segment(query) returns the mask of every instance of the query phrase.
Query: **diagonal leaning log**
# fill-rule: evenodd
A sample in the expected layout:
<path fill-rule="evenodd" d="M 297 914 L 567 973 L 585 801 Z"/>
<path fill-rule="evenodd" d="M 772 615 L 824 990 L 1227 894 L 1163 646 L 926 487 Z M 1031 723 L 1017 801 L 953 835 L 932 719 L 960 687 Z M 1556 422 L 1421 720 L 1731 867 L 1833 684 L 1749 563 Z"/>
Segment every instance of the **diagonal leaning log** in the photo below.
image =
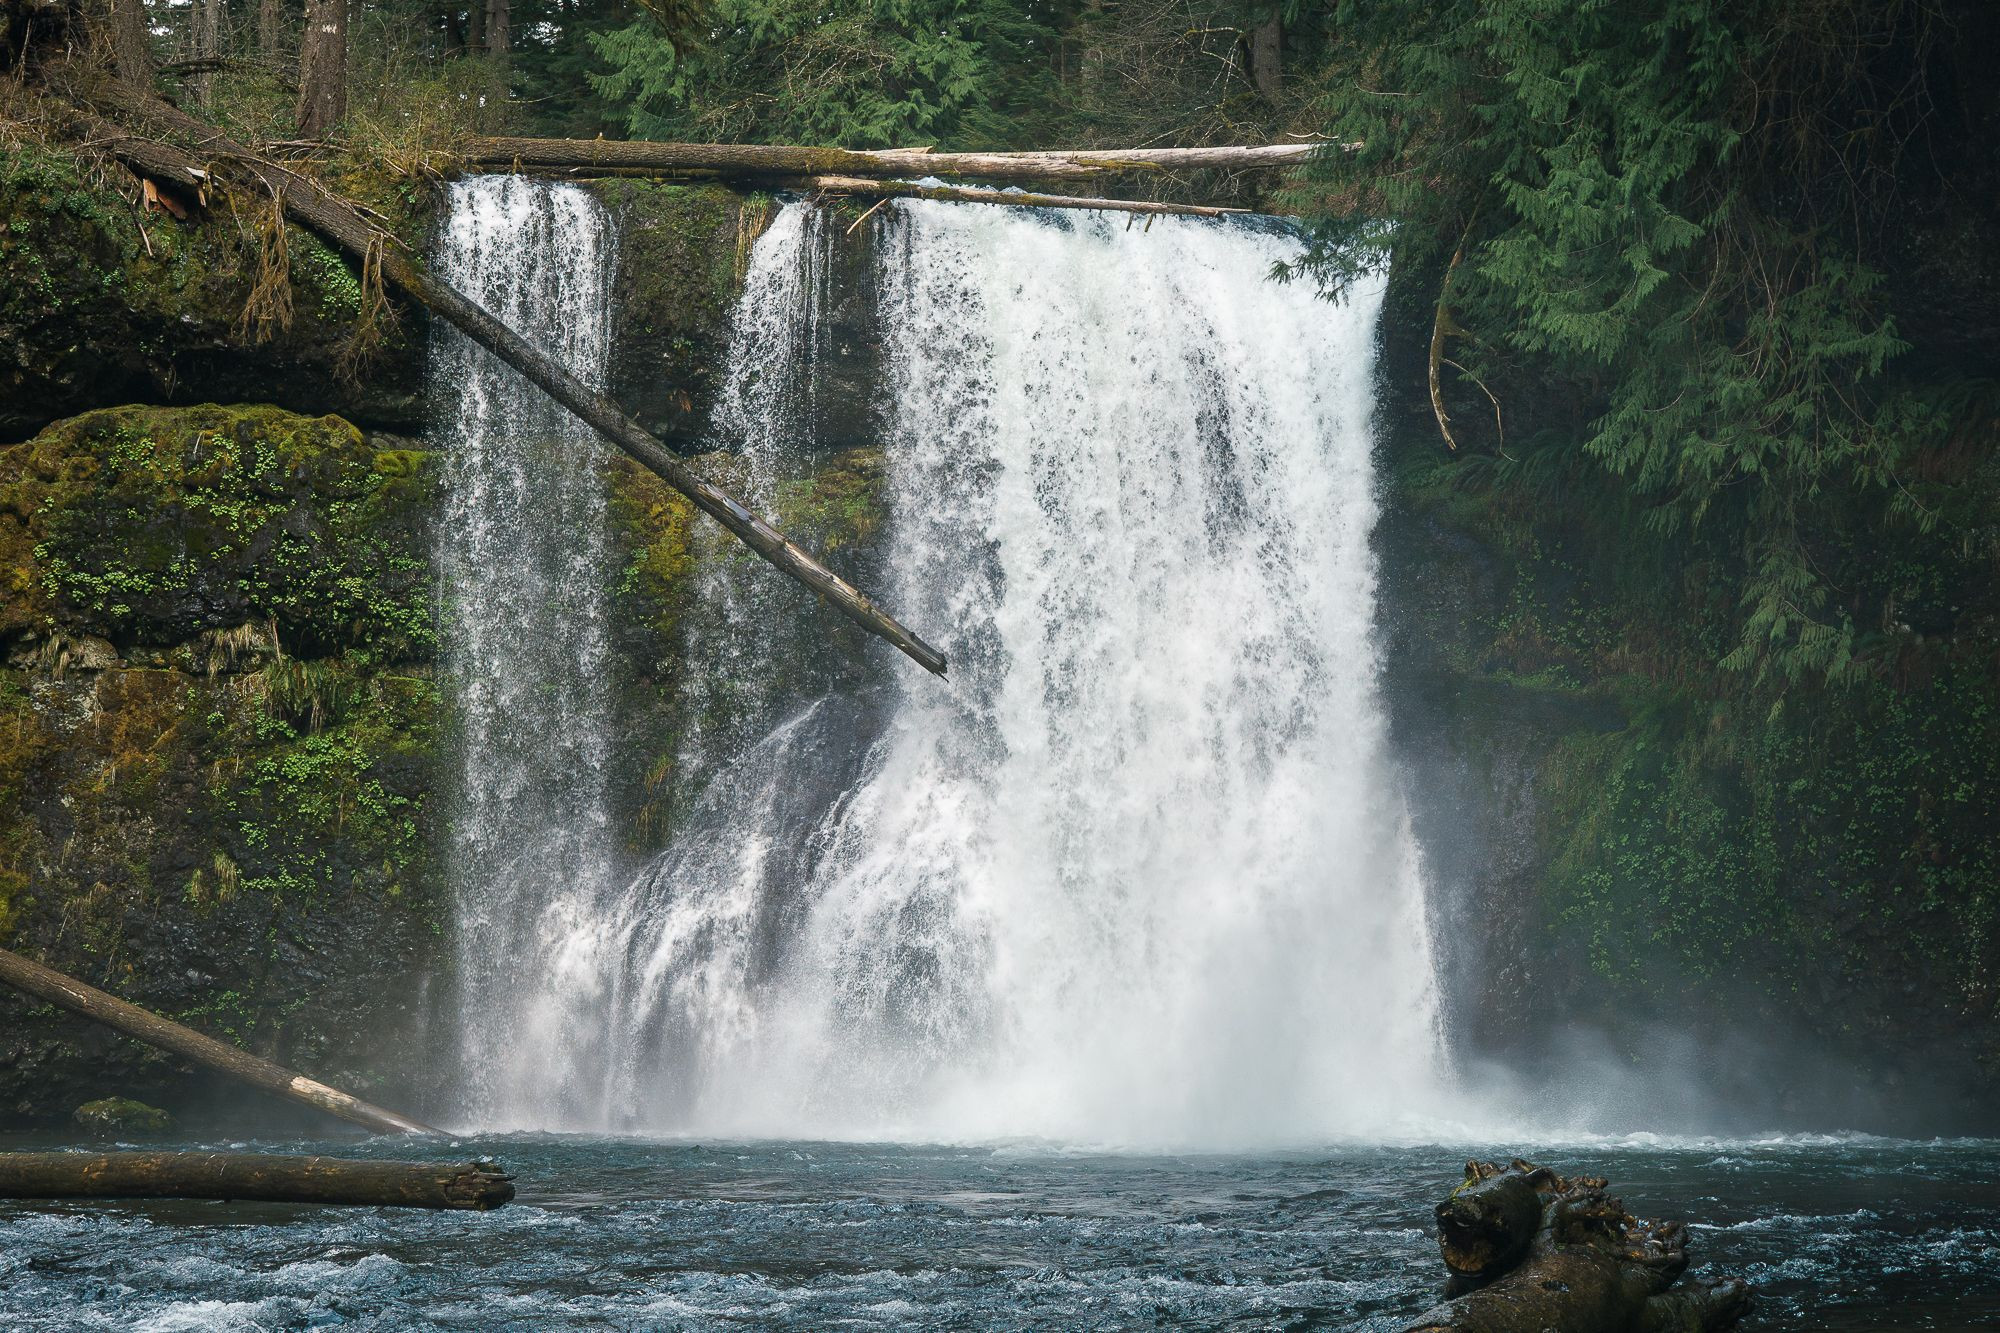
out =
<path fill-rule="evenodd" d="M 700 477 L 604 394 L 596 392 L 493 315 L 429 272 L 392 235 L 368 222 L 352 205 L 305 175 L 268 160 L 206 124 L 157 99 L 107 84 L 91 88 L 88 99 L 113 120 L 156 127 L 185 139 L 188 149 L 102 121 L 85 127 L 88 139 L 145 177 L 199 192 L 209 181 L 207 163 L 225 162 L 255 176 L 281 205 L 287 217 L 337 245 L 492 352 L 691 501 L 773 565 L 824 598 L 849 619 L 892 644 L 930 672 L 944 675 L 946 658 L 729 493 Z"/>
<path fill-rule="evenodd" d="M 379 1134 L 437 1134 L 435 1128 L 366 1102 L 237 1047 L 202 1034 L 12 952 L 0 948 L 0 983 L 105 1025 L 145 1043 L 170 1052 L 271 1093 L 312 1107 Z"/>

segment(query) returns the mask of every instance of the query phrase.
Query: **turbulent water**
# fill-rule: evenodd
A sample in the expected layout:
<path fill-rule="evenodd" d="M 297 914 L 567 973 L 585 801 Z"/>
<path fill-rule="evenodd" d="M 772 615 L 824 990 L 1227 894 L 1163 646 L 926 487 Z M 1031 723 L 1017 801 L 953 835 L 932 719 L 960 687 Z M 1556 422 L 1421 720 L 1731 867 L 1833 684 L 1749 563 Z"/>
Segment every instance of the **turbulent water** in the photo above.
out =
<path fill-rule="evenodd" d="M 885 1328 L 1391 1330 L 1436 1299 L 1441 1280 L 1429 1210 L 1467 1153 L 1508 1155 L 1522 1143 L 1353 1148 L 1245 1156 L 1123 1157 L 1016 1147 L 940 1147 L 710 1142 L 669 1144 L 517 1138 L 437 1151 L 497 1150 L 519 1177 L 520 1200 L 488 1215 L 177 1202 L 46 1204 L 0 1201 L 0 1326 L 27 1331 L 355 1329 L 529 1331 Z M 1697 1272 L 1749 1276 L 1762 1304 L 1756 1327 L 1803 1331 L 1967 1330 L 2000 1327 L 2000 1201 L 1989 1170 L 1995 1144 L 1835 1140 L 1548 1146 L 1542 1155 L 1579 1171 L 1607 1175 L 1636 1210 L 1689 1220 Z M 405 1157 L 408 1145 L 385 1142 L 338 1150 Z"/>
<path fill-rule="evenodd" d="M 453 330 L 439 328 L 432 393 L 448 470 L 449 498 L 439 535 L 446 675 L 457 724 L 451 767 L 449 867 L 457 909 L 460 997 L 457 1025 L 463 1115 L 484 1123 L 533 1123 L 579 1115 L 580 1087 L 539 1077 L 545 1052 L 589 1046 L 603 1031 L 594 1018 L 597 977 L 560 945 L 602 911 L 614 861 L 605 794 L 611 730 L 605 691 L 608 562 L 597 444 L 592 433 L 516 373 Z M 589 382 L 601 381 L 609 342 L 608 288 L 614 241 L 605 215 L 587 190 L 497 175 L 456 181 L 435 263 L 440 274 Z"/>
<path fill-rule="evenodd" d="M 945 683 L 881 662 L 898 687 L 880 735 L 840 788 L 814 799 L 810 789 L 860 723 L 844 700 L 824 700 L 783 721 L 725 772 L 662 859 L 600 918 L 575 918 L 562 950 L 599 960 L 606 1036 L 572 1078 L 612 1095 L 558 1127 L 899 1137 L 1031 1134 L 1122 1144 L 1303 1142 L 1393 1128 L 1429 1093 L 1439 1058 L 1419 856 L 1386 758 L 1373 643 L 1371 384 L 1380 283 L 1364 283 L 1337 306 L 1267 277 L 1296 242 L 1269 226 L 1107 219 L 913 203 L 881 229 L 874 278 L 884 350 L 881 416 L 889 479 L 887 601 L 952 654 Z M 770 486 L 809 393 L 822 290 L 813 262 L 828 234 L 807 206 L 789 206 L 758 242 L 717 427 L 749 456 L 753 486 Z M 712 579 L 711 597 L 754 596 L 735 576 Z"/>

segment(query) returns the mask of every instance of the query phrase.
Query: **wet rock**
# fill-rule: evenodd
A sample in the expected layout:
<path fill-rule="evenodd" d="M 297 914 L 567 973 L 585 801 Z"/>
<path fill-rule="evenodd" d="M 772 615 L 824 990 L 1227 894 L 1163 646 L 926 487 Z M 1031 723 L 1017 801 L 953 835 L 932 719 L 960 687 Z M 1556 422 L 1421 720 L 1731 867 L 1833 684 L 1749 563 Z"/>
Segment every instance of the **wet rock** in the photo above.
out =
<path fill-rule="evenodd" d="M 94 1137 L 111 1138 L 128 1138 L 166 1134 L 174 1128 L 174 1118 L 166 1111 L 131 1098 L 111 1097 L 90 1101 L 78 1107 L 71 1118 L 78 1127 Z"/>

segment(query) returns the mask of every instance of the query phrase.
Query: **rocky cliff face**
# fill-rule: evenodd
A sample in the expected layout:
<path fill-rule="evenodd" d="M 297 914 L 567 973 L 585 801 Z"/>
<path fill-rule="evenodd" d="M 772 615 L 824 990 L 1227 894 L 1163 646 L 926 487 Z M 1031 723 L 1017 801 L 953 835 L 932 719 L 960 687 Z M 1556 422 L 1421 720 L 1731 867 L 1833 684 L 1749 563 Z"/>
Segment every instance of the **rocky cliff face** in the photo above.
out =
<path fill-rule="evenodd" d="M 407 1095 L 419 1068 L 427 966 L 439 916 L 428 849 L 435 813 L 429 800 L 439 707 L 431 674 L 430 526 L 437 491 L 429 456 L 404 440 L 367 436 L 345 421 L 274 408 L 110 408 L 62 421 L 0 454 L 0 564 L 9 589 L 0 627 L 0 931 L 7 945 L 154 1009 L 357 1088 Z M 159 1054 L 8 994 L 0 997 L 0 1118 L 52 1120 L 91 1098 L 117 1093 L 180 1106 L 200 1092 Z"/>
<path fill-rule="evenodd" d="M 1564 1095 L 1639 1123 L 1746 1129 L 1865 1126 L 1890 1132 L 1990 1130 L 1992 1089 L 2000 1082 L 2000 818 L 2000 624 L 1986 550 L 1926 550 L 1884 533 L 1864 562 L 1913 585 L 1897 599 L 1895 668 L 1844 688 L 1778 685 L 1718 667 L 1733 634 L 1734 574 L 1714 553 L 1621 527 L 1581 466 L 1551 485 L 1506 459 L 1446 456 L 1423 396 L 1424 295 L 1407 282 L 1386 325 L 1382 454 L 1387 512 L 1379 533 L 1386 685 L 1431 873 L 1453 1040 L 1465 1067 L 1564 1086 Z M 1990 505 L 2000 492 L 2000 470 L 1990 464 L 1959 478 L 1960 503 Z"/>
<path fill-rule="evenodd" d="M 296 228 L 281 234 L 288 324 L 251 319 L 272 246 L 252 210 L 185 219 L 135 211 L 103 169 L 31 146 L 0 159 L 0 442 L 0 510 L 0 942 L 142 1004 L 396 1105 L 430 1101 L 431 1016 L 449 979 L 437 864 L 439 735 L 451 722 L 435 686 L 433 534 L 441 472 L 423 440 L 424 322 L 406 310 L 362 361 L 353 335 L 361 289 L 352 268 Z M 769 205 L 725 191 L 613 182 L 604 191 L 623 235 L 614 387 L 655 430 L 691 442 L 707 406 L 745 256 Z M 668 815 L 660 768 L 681 729 L 683 653 L 699 654 L 688 589 L 705 562 L 729 554 L 679 497 L 623 459 L 608 459 L 622 672 L 616 686 L 635 741 L 616 783 L 635 861 L 659 844 Z M 60 1121 L 84 1100 L 120 1093 L 199 1113 L 244 1102 L 174 1062 L 56 1011 L 0 994 L 0 1123 Z M 812 527 L 817 483 L 808 477 L 788 508 Z M 405 197 L 402 223 L 420 235 L 422 199 Z M 828 481 L 844 497 L 855 488 L 849 463 Z M 818 523 L 814 534 L 839 540 L 840 518 Z"/>

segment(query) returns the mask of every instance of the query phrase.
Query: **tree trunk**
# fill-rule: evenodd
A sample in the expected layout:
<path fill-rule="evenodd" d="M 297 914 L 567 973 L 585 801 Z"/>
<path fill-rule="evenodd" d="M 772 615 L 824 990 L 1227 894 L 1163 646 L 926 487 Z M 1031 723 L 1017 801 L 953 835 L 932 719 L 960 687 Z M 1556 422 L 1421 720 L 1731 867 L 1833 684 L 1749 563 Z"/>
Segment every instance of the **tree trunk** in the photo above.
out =
<path fill-rule="evenodd" d="M 485 50 L 486 14 L 485 0 L 469 0 L 467 12 L 468 35 L 467 44 L 469 51 L 476 53 Z"/>
<path fill-rule="evenodd" d="M 281 59 L 284 46 L 284 12 L 282 0 L 259 0 L 257 15 L 257 33 L 259 56 L 267 68 L 275 71 Z"/>
<path fill-rule="evenodd" d="M 1440 1249 L 1449 1274 L 1445 1303 L 1422 1316 L 1404 1333 L 1717 1333 L 1734 1327 L 1751 1306 L 1750 1288 L 1739 1279 L 1675 1286 L 1688 1266 L 1687 1229 L 1679 1223 L 1645 1223 L 1626 1212 L 1619 1201 L 1606 1195 L 1604 1179 L 1579 1177 L 1566 1180 L 1550 1170 L 1517 1160 L 1508 1168 L 1468 1162 L 1466 1183 L 1436 1208 Z"/>
<path fill-rule="evenodd" d="M 0 982 L 30 995 L 106 1025 L 129 1036 L 272 1093 L 318 1109 L 377 1133 L 438 1133 L 426 1125 L 372 1105 L 260 1057 L 166 1019 L 10 951 L 0 950 Z"/>
<path fill-rule="evenodd" d="M 1249 39 L 1249 62 L 1253 82 L 1261 95 L 1269 101 L 1276 102 L 1280 96 L 1282 81 L 1282 21 L 1275 14 L 1271 19 L 1252 30 Z"/>
<path fill-rule="evenodd" d="M 840 176 L 812 176 L 797 182 L 804 187 L 829 193 L 882 197 L 905 197 L 956 202 L 970 202 L 1040 208 L 1085 209 L 1156 215 L 1160 214 L 1217 217 L 1250 212 L 1245 209 L 1197 205 L 1044 194 L 964 186 L 929 186 L 915 183 Z"/>
<path fill-rule="evenodd" d="M 484 48 L 489 55 L 504 56 L 508 53 L 510 44 L 510 15 L 509 0 L 485 0 Z"/>
<path fill-rule="evenodd" d="M 933 674 L 945 673 L 946 658 L 727 492 L 698 476 L 673 452 L 624 413 L 611 399 L 587 386 L 499 320 L 408 257 L 396 239 L 368 223 L 350 205 L 312 180 L 254 153 L 157 99 L 138 99 L 106 87 L 97 100 L 115 114 L 165 126 L 190 137 L 208 159 L 230 161 L 255 174 L 293 220 L 357 257 L 365 272 L 372 269 L 502 359 L 677 490 L 777 568 L 828 601 L 850 620 L 890 643 Z M 208 180 L 200 160 L 181 149 L 104 126 L 90 132 L 93 139 L 143 175 L 195 191 Z"/>
<path fill-rule="evenodd" d="M 470 1210 L 485 1210 L 506 1205 L 516 1194 L 511 1179 L 489 1160 L 453 1165 L 243 1153 L 141 1151 L 94 1154 L 67 1152 L 0 1153 L 0 1198 L 178 1198 Z"/>
<path fill-rule="evenodd" d="M 190 17 L 192 41 L 190 45 L 190 60 L 208 65 L 195 75 L 193 80 L 195 100 L 204 107 L 212 105 L 214 70 L 222 55 L 224 0 L 196 0 Z"/>
<path fill-rule="evenodd" d="M 119 80 L 141 90 L 151 90 L 156 71 L 149 28 L 149 19 L 143 0 L 107 0 L 104 12 L 111 67 Z"/>
<path fill-rule="evenodd" d="M 300 99 L 297 118 L 299 133 L 304 138 L 323 138 L 346 116 L 347 0 L 307 0 L 305 21 L 300 50 Z"/>
<path fill-rule="evenodd" d="M 1028 152 L 940 153 L 906 150 L 863 151 L 821 147 L 488 137 L 469 140 L 464 153 L 469 165 L 500 169 L 562 169 L 578 176 L 609 171 L 748 180 L 825 175 L 885 179 L 931 176 L 1020 181 L 1089 178 L 1112 172 L 1208 169 L 1241 170 L 1298 166 L 1325 145 L 1308 143 L 1185 149 L 1055 150 Z"/>

